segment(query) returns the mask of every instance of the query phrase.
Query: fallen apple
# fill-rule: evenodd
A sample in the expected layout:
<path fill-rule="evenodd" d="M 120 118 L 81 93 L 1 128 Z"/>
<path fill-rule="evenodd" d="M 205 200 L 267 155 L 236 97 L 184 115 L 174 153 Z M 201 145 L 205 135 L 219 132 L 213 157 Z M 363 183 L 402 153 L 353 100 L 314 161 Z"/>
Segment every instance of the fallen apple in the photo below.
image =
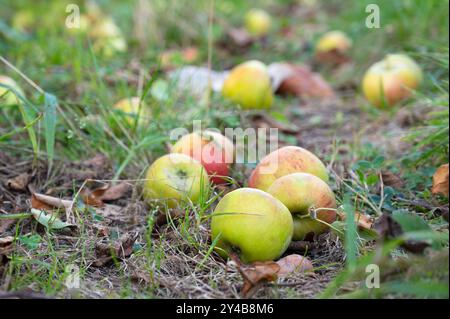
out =
<path fill-rule="evenodd" d="M 254 36 L 259 37 L 266 35 L 269 31 L 272 23 L 270 15 L 265 11 L 261 9 L 251 9 L 246 13 L 245 18 L 245 25 L 247 30 L 250 34 Z"/>
<path fill-rule="evenodd" d="M 170 208 L 176 207 L 181 203 L 191 202 L 195 204 L 200 202 L 208 192 L 209 186 L 209 180 L 205 170 L 199 162 L 184 154 L 172 153 L 158 158 L 148 169 L 146 175 L 146 181 L 144 187 L 144 197 L 148 200 L 158 200 L 168 204 Z"/>
<path fill-rule="evenodd" d="M 308 234 L 319 235 L 329 230 L 328 224 L 333 223 L 336 219 L 336 203 L 334 193 L 324 181 L 314 175 L 307 173 L 293 173 L 279 178 L 270 186 L 267 192 L 282 202 L 289 210 L 293 214 L 294 222 L 294 229 L 293 240 L 304 240 Z M 315 219 L 311 217 L 311 214 L 315 215 Z"/>
<path fill-rule="evenodd" d="M 132 125 L 139 112 L 139 108 L 141 101 L 139 97 L 131 97 L 127 98 L 120 99 L 115 105 L 114 103 L 113 109 L 118 111 L 122 113 L 128 124 Z M 141 110 L 139 116 L 139 121 L 143 121 L 149 117 L 149 113 L 148 109 L 142 101 Z"/>
<path fill-rule="evenodd" d="M 398 54 L 388 55 L 382 60 L 372 65 L 365 73 L 362 83 L 363 92 L 367 100 L 373 105 L 380 108 L 384 108 L 392 106 L 410 96 L 413 90 L 418 88 L 422 80 L 422 72 L 420 68 L 412 59 L 405 55 Z"/>
<path fill-rule="evenodd" d="M 89 35 L 94 39 L 94 43 L 93 48 L 96 52 L 101 52 L 104 56 L 109 57 L 113 56 L 117 52 L 125 52 L 127 49 L 127 44 L 124 38 L 120 29 L 111 18 L 106 17 L 93 24 L 93 25 L 89 30 Z"/>
<path fill-rule="evenodd" d="M 326 182 L 329 180 L 328 173 L 326 168 L 319 158 L 309 151 L 303 148 L 295 146 L 285 146 L 265 156 L 252 172 L 248 182 L 249 187 L 256 188 L 266 191 L 272 184 L 277 179 L 288 174 L 300 172 L 309 173 L 318 177 Z"/>
<path fill-rule="evenodd" d="M 225 258 L 231 253 L 236 253 L 243 262 L 248 263 L 258 261 L 266 261 L 273 260 L 281 256 L 287 248 L 291 240 L 293 232 L 293 225 L 292 216 L 287 208 L 278 200 L 271 195 L 260 190 L 248 188 L 241 188 L 226 194 L 216 207 L 211 219 L 211 233 L 213 242 L 217 241 L 215 248 L 218 253 Z"/>
<path fill-rule="evenodd" d="M 273 102 L 273 94 L 271 86 L 271 80 L 266 66 L 261 61 L 252 60 L 241 64 L 233 68 L 225 80 L 222 89 L 222 93 L 224 97 L 239 105 L 244 109 L 266 109 L 270 108 Z"/>
<path fill-rule="evenodd" d="M 204 167 L 210 178 L 213 183 L 219 184 L 226 181 L 225 177 L 229 176 L 229 168 L 234 158 L 234 147 L 232 141 L 223 135 L 217 132 L 207 130 L 202 132 L 195 132 L 184 136 L 173 145 L 171 149 L 171 153 L 182 153 L 190 156 L 199 161 Z"/>
<path fill-rule="evenodd" d="M 352 41 L 344 32 L 335 30 L 336 31 L 330 31 L 321 36 L 318 41 L 315 49 L 317 53 L 324 53 L 332 51 L 336 51 L 340 53 L 346 53 L 350 49 L 352 45 Z"/>
<path fill-rule="evenodd" d="M 11 78 L 7 76 L 1 75 L 0 76 L 0 105 L 3 105 L 8 106 L 20 104 L 20 100 L 17 96 L 13 91 L 14 89 L 14 91 L 24 97 L 24 93 L 18 84 Z M 9 87 L 13 90 L 11 90 L 6 87 Z"/>

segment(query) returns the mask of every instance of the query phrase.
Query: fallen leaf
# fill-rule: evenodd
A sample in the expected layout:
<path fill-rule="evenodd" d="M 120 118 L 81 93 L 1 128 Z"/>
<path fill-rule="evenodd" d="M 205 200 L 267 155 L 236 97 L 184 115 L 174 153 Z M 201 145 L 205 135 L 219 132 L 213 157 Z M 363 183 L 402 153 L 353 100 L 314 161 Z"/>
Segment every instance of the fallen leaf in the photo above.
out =
<path fill-rule="evenodd" d="M 113 201 L 121 198 L 125 196 L 132 188 L 130 184 L 125 182 L 121 182 L 121 183 L 108 187 L 99 197 L 100 200 L 105 201 Z"/>
<path fill-rule="evenodd" d="M 268 66 L 268 70 L 273 82 L 273 88 L 276 93 L 283 95 L 293 95 L 302 98 L 331 98 L 336 95 L 330 85 L 317 73 L 315 73 L 305 66 L 295 65 L 288 63 L 274 63 Z"/>
<path fill-rule="evenodd" d="M 98 154 L 91 158 L 82 162 L 81 163 L 82 166 L 90 167 L 97 170 L 101 170 L 110 165 L 109 164 L 107 157 L 103 154 Z"/>
<path fill-rule="evenodd" d="M 332 50 L 325 52 L 317 52 L 315 55 L 315 61 L 321 64 L 327 64 L 338 65 L 350 62 L 351 60 L 349 56 L 344 53 L 340 51 L 335 49 L 336 50 Z"/>
<path fill-rule="evenodd" d="M 15 219 L 0 219 L 0 234 L 4 233 L 6 231 L 13 225 L 17 222 L 16 221 Z"/>
<path fill-rule="evenodd" d="M 404 187 L 405 184 L 403 180 L 397 175 L 389 171 L 385 170 L 383 170 L 382 172 L 381 170 L 381 175 L 383 183 L 385 186 L 389 186 L 396 189 L 400 189 Z"/>
<path fill-rule="evenodd" d="M 439 167 L 433 176 L 432 194 L 441 194 L 447 197 L 448 197 L 449 193 L 449 164 L 444 164 Z"/>
<path fill-rule="evenodd" d="M 276 262 L 280 267 L 277 273 L 279 277 L 284 277 L 294 273 L 313 272 L 313 266 L 310 260 L 307 258 L 297 254 L 293 254 L 287 256 L 280 259 Z"/>
<path fill-rule="evenodd" d="M 130 256 L 133 251 L 133 247 L 139 233 L 132 234 L 128 233 L 121 236 L 119 240 L 113 243 L 107 243 L 101 242 L 96 244 L 95 251 L 96 255 L 96 259 L 93 263 L 94 266 L 99 267 L 104 266 L 115 258 L 122 259 Z"/>
<path fill-rule="evenodd" d="M 271 261 L 263 262 L 255 262 L 250 265 L 246 265 L 241 262 L 239 258 L 236 254 L 230 254 L 230 258 L 235 262 L 238 270 L 244 279 L 244 283 L 241 292 L 243 298 L 250 298 L 259 288 L 264 283 L 276 280 L 281 267 L 275 262 Z"/>
<path fill-rule="evenodd" d="M 364 229 L 369 230 L 373 228 L 373 224 L 374 222 L 372 217 L 366 214 L 361 213 L 359 212 L 355 212 L 355 216 L 354 219 L 359 229 Z M 346 217 L 346 215 L 343 211 L 339 210 L 337 213 L 338 216 L 341 221 L 345 221 Z"/>
<path fill-rule="evenodd" d="M 51 211 L 57 209 L 63 209 L 65 210 L 70 209 L 71 205 L 72 207 L 73 201 L 71 200 L 66 200 L 51 196 L 37 193 L 33 193 L 31 199 L 31 207 L 35 209 L 40 210 Z"/>
<path fill-rule="evenodd" d="M 31 180 L 32 176 L 31 174 L 27 173 L 22 173 L 22 174 L 7 180 L 6 185 L 9 189 L 17 191 L 25 191 L 27 188 L 27 186 Z"/>
<path fill-rule="evenodd" d="M 53 215 L 45 212 L 45 211 L 32 208 L 31 212 L 33 216 L 40 224 L 44 226 L 49 230 L 57 230 L 62 229 L 68 227 L 72 227 L 76 225 L 61 221 L 60 219 Z"/>
<path fill-rule="evenodd" d="M 10 236 L 6 236 L 8 237 L 0 237 L 0 265 L 4 263 L 6 259 L 8 254 L 12 251 L 13 247 L 12 243 L 14 242 L 14 237 Z"/>

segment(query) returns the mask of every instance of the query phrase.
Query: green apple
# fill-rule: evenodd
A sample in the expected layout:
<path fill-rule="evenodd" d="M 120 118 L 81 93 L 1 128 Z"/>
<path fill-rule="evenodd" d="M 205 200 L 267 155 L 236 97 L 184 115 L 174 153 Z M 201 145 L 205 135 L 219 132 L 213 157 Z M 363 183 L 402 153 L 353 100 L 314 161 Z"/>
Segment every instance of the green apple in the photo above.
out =
<path fill-rule="evenodd" d="M 200 163 L 189 156 L 183 154 L 173 153 L 158 158 L 148 169 L 146 175 L 146 181 L 144 187 L 144 197 L 148 200 L 158 200 L 168 204 L 170 208 L 176 207 L 182 203 L 199 203 L 208 192 L 209 186 L 209 180 L 206 171 Z"/>
<path fill-rule="evenodd" d="M 362 90 L 367 100 L 373 105 L 380 108 L 390 107 L 407 98 L 411 95 L 412 90 L 417 89 L 422 81 L 422 72 L 419 66 L 410 58 L 402 54 L 392 54 L 387 56 L 382 60 L 372 65 L 365 73 L 362 83 Z"/>
<path fill-rule="evenodd" d="M 226 98 L 239 105 L 244 109 L 266 109 L 270 108 L 273 102 L 273 94 L 271 84 L 271 80 L 266 66 L 261 61 L 252 60 L 241 64 L 233 68 L 225 80 L 222 89 L 222 95 Z"/>
<path fill-rule="evenodd" d="M 217 240 L 216 251 L 225 258 L 231 253 L 236 253 L 243 262 L 248 263 L 259 261 L 266 261 L 273 260 L 281 256 L 286 250 L 291 240 L 293 232 L 293 223 L 292 216 L 288 209 L 278 200 L 271 195 L 260 190 L 248 188 L 241 188 L 226 194 L 216 207 L 211 219 L 211 232 L 213 241 Z"/>
<path fill-rule="evenodd" d="M 320 37 L 316 45 L 316 53 L 324 53 L 332 51 L 337 51 L 341 53 L 346 53 L 350 49 L 352 45 L 352 41 L 344 32 L 335 30 L 336 31 L 331 31 L 326 33 Z"/>
<path fill-rule="evenodd" d="M 272 23 L 270 15 L 265 11 L 261 9 L 251 9 L 246 13 L 245 18 L 245 25 L 248 32 L 252 35 L 258 37 L 266 35 L 269 31 Z"/>
<path fill-rule="evenodd" d="M 285 146 L 265 156 L 252 172 L 248 182 L 249 187 L 256 188 L 266 191 L 274 181 L 281 177 L 292 173 L 303 172 L 312 174 L 327 182 L 329 178 L 328 173 L 326 168 L 319 158 L 309 151 L 303 148 L 295 146 Z"/>
<path fill-rule="evenodd" d="M 20 100 L 14 92 L 3 86 L 0 86 L 0 105 L 10 106 L 13 105 L 17 105 L 21 103 Z M 24 93 L 20 87 L 14 80 L 9 77 L 2 75 L 0 75 L 0 84 L 3 85 L 10 87 L 23 97 Z"/>
<path fill-rule="evenodd" d="M 319 235 L 329 230 L 328 224 L 333 223 L 336 219 L 336 203 L 334 193 L 327 184 L 321 179 L 309 173 L 293 173 L 279 178 L 270 186 L 267 192 L 282 202 L 289 210 L 293 214 L 294 222 L 294 229 L 293 240 L 304 240 L 308 234 Z M 325 222 L 325 224 L 310 217 L 311 213 L 315 214 L 315 218 Z"/>

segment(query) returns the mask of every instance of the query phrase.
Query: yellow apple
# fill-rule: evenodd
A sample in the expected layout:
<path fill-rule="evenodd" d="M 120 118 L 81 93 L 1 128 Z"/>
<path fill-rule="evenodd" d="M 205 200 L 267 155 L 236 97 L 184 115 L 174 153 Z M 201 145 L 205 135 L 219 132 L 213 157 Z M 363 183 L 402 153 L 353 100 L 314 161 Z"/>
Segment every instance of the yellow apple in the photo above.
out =
<path fill-rule="evenodd" d="M 419 66 L 410 58 L 401 54 L 388 55 L 382 60 L 372 65 L 365 73 L 362 83 L 362 90 L 367 100 L 373 105 L 380 108 L 384 108 L 392 106 L 410 96 L 413 90 L 418 88 L 422 80 L 422 72 Z"/>
<path fill-rule="evenodd" d="M 246 13 L 245 18 L 245 25 L 248 32 L 252 35 L 258 37 L 266 35 L 269 31 L 272 23 L 270 15 L 265 11 L 261 9 L 252 9 Z"/>
<path fill-rule="evenodd" d="M 139 111 L 140 99 L 139 97 L 131 97 L 127 98 L 124 98 L 118 101 L 113 107 L 116 110 L 122 112 L 128 124 L 133 124 L 134 120 L 137 116 Z M 149 118 L 149 113 L 148 109 L 142 101 L 141 110 L 139 121 L 143 121 Z"/>
<path fill-rule="evenodd" d="M 248 188 L 241 188 L 226 194 L 216 207 L 211 219 L 211 235 L 213 241 L 217 240 L 216 251 L 221 255 L 226 258 L 229 253 L 236 253 L 244 263 L 248 263 L 258 261 L 266 261 L 273 260 L 281 256 L 287 248 L 291 240 L 293 232 L 293 223 L 292 216 L 288 209 L 278 200 L 271 195 L 260 190 Z"/>
<path fill-rule="evenodd" d="M 336 203 L 334 193 L 324 181 L 314 175 L 307 173 L 293 173 L 279 178 L 270 186 L 267 192 L 282 202 L 289 210 L 293 214 L 294 220 L 294 227 L 293 240 L 304 240 L 308 234 L 319 235 L 329 230 L 328 224 L 333 223 L 336 219 Z M 310 214 L 315 210 L 315 218 L 327 223 L 327 225 L 310 217 Z"/>
<path fill-rule="evenodd" d="M 316 53 L 324 53 L 332 51 L 337 51 L 341 53 L 346 53 L 350 49 L 352 45 L 352 41 L 344 32 L 340 31 L 330 31 L 321 36 L 318 41 L 316 45 Z"/>
<path fill-rule="evenodd" d="M 248 183 L 249 187 L 256 188 L 266 191 L 271 186 L 274 181 L 283 176 L 293 173 L 301 172 L 313 174 L 326 182 L 329 180 L 328 173 L 326 168 L 319 158 L 309 151 L 303 148 L 295 146 L 285 146 L 265 156 L 252 172 Z"/>
<path fill-rule="evenodd" d="M 199 203 L 208 194 L 209 184 L 208 174 L 200 163 L 189 156 L 177 153 L 172 153 L 158 158 L 148 169 L 146 175 L 146 179 L 144 187 L 144 197 L 148 200 L 158 200 L 167 203 L 168 207 L 172 208 L 184 203 Z"/>
<path fill-rule="evenodd" d="M 0 105 L 10 106 L 12 105 L 16 105 L 21 103 L 20 99 L 17 96 L 13 91 L 3 86 L 0 86 Z M 20 87 L 14 80 L 9 77 L 2 75 L 0 75 L 0 84 L 10 87 L 23 97 L 24 93 Z"/>
<path fill-rule="evenodd" d="M 205 168 L 212 182 L 218 184 L 225 182 L 228 175 L 229 177 L 229 169 L 234 157 L 234 146 L 231 140 L 217 132 L 207 130 L 202 132 L 196 132 L 183 136 L 172 146 L 171 151 L 173 153 L 182 153 L 190 156 L 199 161 Z"/>
<path fill-rule="evenodd" d="M 226 78 L 222 90 L 222 95 L 226 98 L 239 105 L 244 109 L 266 109 L 270 108 L 273 102 L 273 95 L 270 77 L 266 66 L 261 61 L 252 60 L 241 64 L 232 69 L 228 76 Z"/>

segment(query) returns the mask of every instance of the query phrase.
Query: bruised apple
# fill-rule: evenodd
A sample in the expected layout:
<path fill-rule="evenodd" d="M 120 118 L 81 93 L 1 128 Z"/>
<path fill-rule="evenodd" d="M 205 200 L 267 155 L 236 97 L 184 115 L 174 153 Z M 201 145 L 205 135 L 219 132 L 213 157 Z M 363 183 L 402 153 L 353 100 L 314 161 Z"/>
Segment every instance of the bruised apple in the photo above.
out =
<path fill-rule="evenodd" d="M 16 105 L 20 103 L 20 99 L 17 96 L 13 91 L 23 96 L 24 96 L 24 94 L 22 90 L 18 84 L 11 78 L 7 76 L 0 75 L 0 105 L 10 106 L 12 105 Z"/>
<path fill-rule="evenodd" d="M 231 253 L 236 253 L 243 262 L 248 263 L 259 261 L 266 261 L 273 260 L 281 256 L 287 248 L 291 240 L 293 232 L 293 225 L 292 216 L 288 209 L 277 199 L 271 195 L 260 190 L 248 188 L 241 188 L 226 194 L 216 207 L 211 219 L 211 233 L 213 242 L 217 240 L 216 251 L 225 258 Z"/>
<path fill-rule="evenodd" d="M 384 108 L 392 106 L 401 101 L 407 98 L 411 95 L 412 90 L 417 89 L 422 81 L 422 71 L 415 61 L 403 54 L 392 54 L 386 56 L 384 59 L 372 65 L 366 72 L 363 79 L 362 86 L 363 92 L 367 100 L 373 105 L 380 108 Z"/>
<path fill-rule="evenodd" d="M 171 153 L 182 153 L 190 156 L 199 161 L 204 167 L 212 182 L 218 184 L 225 181 L 224 177 L 229 176 L 229 169 L 230 165 L 233 161 L 234 155 L 234 147 L 232 141 L 223 135 L 217 132 L 207 130 L 202 132 L 195 132 L 184 136 L 173 145 L 171 149 Z"/>
<path fill-rule="evenodd" d="M 250 9 L 245 16 L 245 25 L 248 32 L 252 35 L 258 37 L 266 35 L 269 31 L 271 27 L 271 23 L 272 23 L 270 15 L 265 11 L 261 9 Z"/>
<path fill-rule="evenodd" d="M 146 179 L 144 187 L 144 197 L 148 200 L 159 200 L 167 204 L 169 208 L 177 207 L 180 203 L 184 203 L 188 202 L 197 203 L 208 193 L 209 183 L 208 175 L 202 165 L 197 161 L 189 156 L 183 154 L 173 153 L 161 157 L 154 162 L 148 169 L 146 175 Z"/>
<path fill-rule="evenodd" d="M 222 95 L 226 98 L 235 103 L 240 105 L 244 109 L 266 109 L 270 108 L 273 102 L 273 95 L 270 77 L 266 65 L 259 61 L 252 60 L 241 64 L 232 69 L 228 76 L 226 78 L 222 90 Z"/>
<path fill-rule="evenodd" d="M 350 49 L 352 45 L 352 41 L 344 32 L 335 30 L 337 31 L 331 31 L 326 33 L 320 37 L 316 45 L 316 53 L 325 53 L 333 51 L 336 51 L 340 53 L 346 53 Z"/>
<path fill-rule="evenodd" d="M 293 240 L 303 240 L 310 235 L 319 235 L 329 230 L 328 224 L 333 223 L 336 219 L 336 203 L 334 193 L 324 181 L 313 175 L 306 173 L 293 173 L 279 178 L 270 186 L 267 192 L 272 195 L 283 203 L 293 215 L 294 221 L 294 227 Z M 310 216 L 311 213 L 315 215 L 316 220 Z M 325 221 L 327 224 L 323 223 L 317 220 Z"/>
<path fill-rule="evenodd" d="M 328 173 L 326 168 L 319 158 L 309 151 L 303 148 L 295 146 L 285 146 L 271 153 L 264 157 L 252 172 L 248 183 L 249 187 L 256 188 L 266 191 L 272 184 L 277 179 L 288 174 L 300 172 L 309 173 L 318 177 L 326 182 L 329 180 Z"/>

